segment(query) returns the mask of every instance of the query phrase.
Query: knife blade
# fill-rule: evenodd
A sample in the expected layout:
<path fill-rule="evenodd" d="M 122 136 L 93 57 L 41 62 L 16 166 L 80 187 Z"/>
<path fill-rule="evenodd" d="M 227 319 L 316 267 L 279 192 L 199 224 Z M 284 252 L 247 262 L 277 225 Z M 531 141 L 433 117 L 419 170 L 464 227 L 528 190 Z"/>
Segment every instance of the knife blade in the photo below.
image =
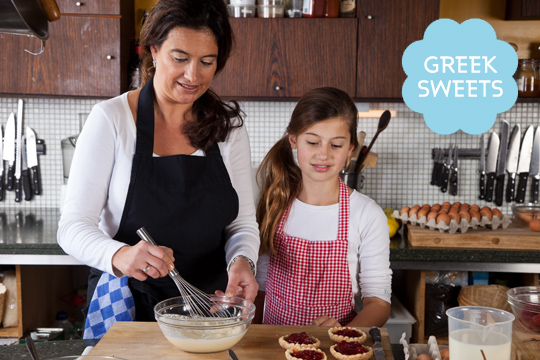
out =
<path fill-rule="evenodd" d="M 16 131 L 17 135 L 15 166 L 14 174 L 15 180 L 14 188 L 15 190 L 15 202 L 20 202 L 21 198 L 21 166 L 22 158 L 21 154 L 22 148 L 22 131 L 23 109 L 23 102 L 20 98 L 18 104 L 17 120 Z"/>
<path fill-rule="evenodd" d="M 26 136 L 28 167 L 30 168 L 32 176 L 32 181 L 34 194 L 39 195 L 41 194 L 41 185 L 39 175 L 37 154 L 36 137 L 35 133 L 30 127 L 26 127 L 25 132 Z"/>
<path fill-rule="evenodd" d="M 529 174 L 533 179 L 532 190 L 532 203 L 539 203 L 540 179 L 540 125 L 536 129 L 535 133 L 530 165 Z"/>
<path fill-rule="evenodd" d="M 508 144 L 509 134 L 509 123 L 503 119 L 501 127 L 501 137 L 500 141 L 498 158 L 496 176 L 495 201 L 494 201 L 496 205 L 501 206 L 503 203 L 503 195 L 506 167 L 506 160 Z"/>
<path fill-rule="evenodd" d="M 485 175 L 486 173 L 485 168 L 485 164 L 486 160 L 485 156 L 484 135 L 482 134 L 480 138 L 480 159 L 478 167 L 478 170 L 480 174 L 479 183 L 479 199 L 484 199 L 485 195 Z"/>
<path fill-rule="evenodd" d="M 507 157 L 506 171 L 508 172 L 509 176 L 506 189 L 506 201 L 510 203 L 514 201 L 515 189 L 515 183 L 518 161 L 520 144 L 521 140 L 521 136 L 520 125 L 516 124 L 513 129 L 511 134 Z"/>
<path fill-rule="evenodd" d="M 453 147 L 452 149 L 453 144 L 450 144 L 448 157 L 447 158 L 442 168 L 441 183 L 441 192 L 445 193 L 447 191 L 449 178 L 450 168 L 453 162 L 453 155 L 452 157 L 453 151 L 452 153 Z"/>
<path fill-rule="evenodd" d="M 3 150 L 3 133 L 1 125 L 0 127 L 0 201 L 3 201 L 4 195 L 4 169 Z"/>
<path fill-rule="evenodd" d="M 526 131 L 522 141 L 519 160 L 517 170 L 519 178 L 516 195 L 516 199 L 515 199 L 517 203 L 523 203 L 525 199 L 527 184 L 530 171 L 531 159 L 533 143 L 534 132 L 534 128 L 531 124 Z"/>
<path fill-rule="evenodd" d="M 234 352 L 233 350 L 229 349 L 228 348 L 228 353 L 231 359 L 232 360 L 238 360 L 238 358 Z"/>
<path fill-rule="evenodd" d="M 22 186 L 26 202 L 32 200 L 32 192 L 30 184 L 30 181 L 28 173 L 27 158 L 27 151 L 25 143 L 26 143 L 26 137 L 24 134 L 22 137 L 22 145 L 21 149 L 22 155 L 21 176 L 22 182 Z"/>
<path fill-rule="evenodd" d="M 485 189 L 485 200 L 491 203 L 493 196 L 493 191 L 495 180 L 496 171 L 497 157 L 499 151 L 500 141 L 498 135 L 494 132 L 492 132 L 490 140 L 486 165 L 486 173 L 487 177 Z"/>
<path fill-rule="evenodd" d="M 457 195 L 458 173 L 458 147 L 456 144 L 454 147 L 454 158 L 450 171 L 450 187 L 449 194 L 453 196 Z"/>
<path fill-rule="evenodd" d="M 374 353 L 375 357 L 376 360 L 385 360 L 384 350 L 382 345 L 381 338 L 380 329 L 377 327 L 370 327 L 369 332 L 372 337 L 374 343 L 372 348 Z"/>
<path fill-rule="evenodd" d="M 8 169 L 6 183 L 6 189 L 9 191 L 13 190 L 13 167 L 15 159 L 15 114 L 11 113 L 7 121 L 4 142 L 3 160 L 8 161 Z"/>

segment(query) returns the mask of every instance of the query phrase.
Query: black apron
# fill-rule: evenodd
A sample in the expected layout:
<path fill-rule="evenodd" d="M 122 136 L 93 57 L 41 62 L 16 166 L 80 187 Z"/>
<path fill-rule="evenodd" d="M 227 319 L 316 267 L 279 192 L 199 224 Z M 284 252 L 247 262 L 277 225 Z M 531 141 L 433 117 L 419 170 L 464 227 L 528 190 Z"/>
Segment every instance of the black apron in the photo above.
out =
<path fill-rule="evenodd" d="M 208 293 L 212 293 L 216 290 L 225 290 L 228 281 L 224 248 L 226 240 L 225 229 L 238 215 L 239 206 L 237 194 L 232 185 L 217 144 L 213 144 L 206 152 L 206 156 L 175 155 L 160 157 L 153 157 L 154 131 L 154 95 L 153 78 L 142 88 L 139 96 L 137 119 L 136 151 L 133 160 L 130 183 L 119 229 L 114 238 L 129 245 L 134 245 L 141 240 L 135 232 L 143 226 L 159 245 L 167 246 L 174 251 L 175 265 L 181 276 L 194 286 Z M 149 278 L 143 282 L 130 277 L 129 286 L 135 299 L 136 321 L 154 321 L 153 308 L 158 302 L 172 297 L 181 296 L 170 276 L 157 279 Z M 88 305 L 102 272 L 96 269 L 91 269 L 88 290 Z"/>

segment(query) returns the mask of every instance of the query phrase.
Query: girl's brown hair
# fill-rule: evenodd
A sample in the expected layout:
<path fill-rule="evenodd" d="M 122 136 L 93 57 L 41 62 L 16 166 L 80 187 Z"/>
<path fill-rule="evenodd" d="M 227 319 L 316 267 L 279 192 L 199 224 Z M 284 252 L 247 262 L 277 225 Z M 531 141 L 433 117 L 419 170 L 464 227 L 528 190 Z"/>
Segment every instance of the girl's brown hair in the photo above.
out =
<path fill-rule="evenodd" d="M 218 48 L 217 67 L 214 77 L 222 71 L 234 47 L 234 38 L 225 2 L 221 0 L 159 0 L 146 18 L 140 33 L 140 49 L 142 80 L 142 86 L 148 82 L 154 74 L 153 60 L 150 48 L 152 44 L 159 49 L 173 28 L 182 27 L 202 31 L 209 31 L 214 35 Z M 193 109 L 197 115 L 197 121 L 186 122 L 184 129 L 192 145 L 198 148 L 206 149 L 215 142 L 224 141 L 229 133 L 233 128 L 242 126 L 243 122 L 240 107 L 236 101 L 232 101 L 228 104 L 222 102 L 218 95 L 209 89 L 193 104 Z M 233 126 L 230 120 L 237 117 L 241 120 L 238 126 Z"/>
<path fill-rule="evenodd" d="M 285 135 L 272 147 L 263 160 L 257 172 L 257 178 L 261 193 L 257 206 L 257 220 L 259 225 L 261 240 L 260 253 L 274 252 L 273 240 L 280 221 L 301 183 L 302 178 L 301 171 L 296 162 L 289 141 L 289 135 L 300 135 L 313 125 L 319 122 L 338 117 L 347 123 L 351 139 L 351 144 L 358 147 L 357 134 L 357 108 L 350 96 L 344 91 L 330 87 L 323 87 L 311 90 L 304 94 L 294 109 Z"/>

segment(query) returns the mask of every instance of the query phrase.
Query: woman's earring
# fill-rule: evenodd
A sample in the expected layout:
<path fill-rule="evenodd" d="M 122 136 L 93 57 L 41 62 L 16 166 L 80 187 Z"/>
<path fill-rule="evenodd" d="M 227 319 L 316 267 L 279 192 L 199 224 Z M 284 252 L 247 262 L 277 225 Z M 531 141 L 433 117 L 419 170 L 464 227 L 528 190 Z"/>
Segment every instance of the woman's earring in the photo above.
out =
<path fill-rule="evenodd" d="M 156 61 L 157 60 L 153 59 L 153 66 L 155 69 L 156 65 Z"/>

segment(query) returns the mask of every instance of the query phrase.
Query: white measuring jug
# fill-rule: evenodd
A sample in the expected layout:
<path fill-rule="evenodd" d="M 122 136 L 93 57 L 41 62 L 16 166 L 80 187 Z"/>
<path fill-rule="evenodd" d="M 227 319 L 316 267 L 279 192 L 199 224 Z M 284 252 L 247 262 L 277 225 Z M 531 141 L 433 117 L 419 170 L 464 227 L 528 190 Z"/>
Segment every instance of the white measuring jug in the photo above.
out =
<path fill-rule="evenodd" d="M 510 360 L 511 356 L 512 330 L 512 324 L 515 317 L 509 312 L 493 308 L 473 306 L 453 307 L 445 312 L 448 316 L 450 360 Z"/>

